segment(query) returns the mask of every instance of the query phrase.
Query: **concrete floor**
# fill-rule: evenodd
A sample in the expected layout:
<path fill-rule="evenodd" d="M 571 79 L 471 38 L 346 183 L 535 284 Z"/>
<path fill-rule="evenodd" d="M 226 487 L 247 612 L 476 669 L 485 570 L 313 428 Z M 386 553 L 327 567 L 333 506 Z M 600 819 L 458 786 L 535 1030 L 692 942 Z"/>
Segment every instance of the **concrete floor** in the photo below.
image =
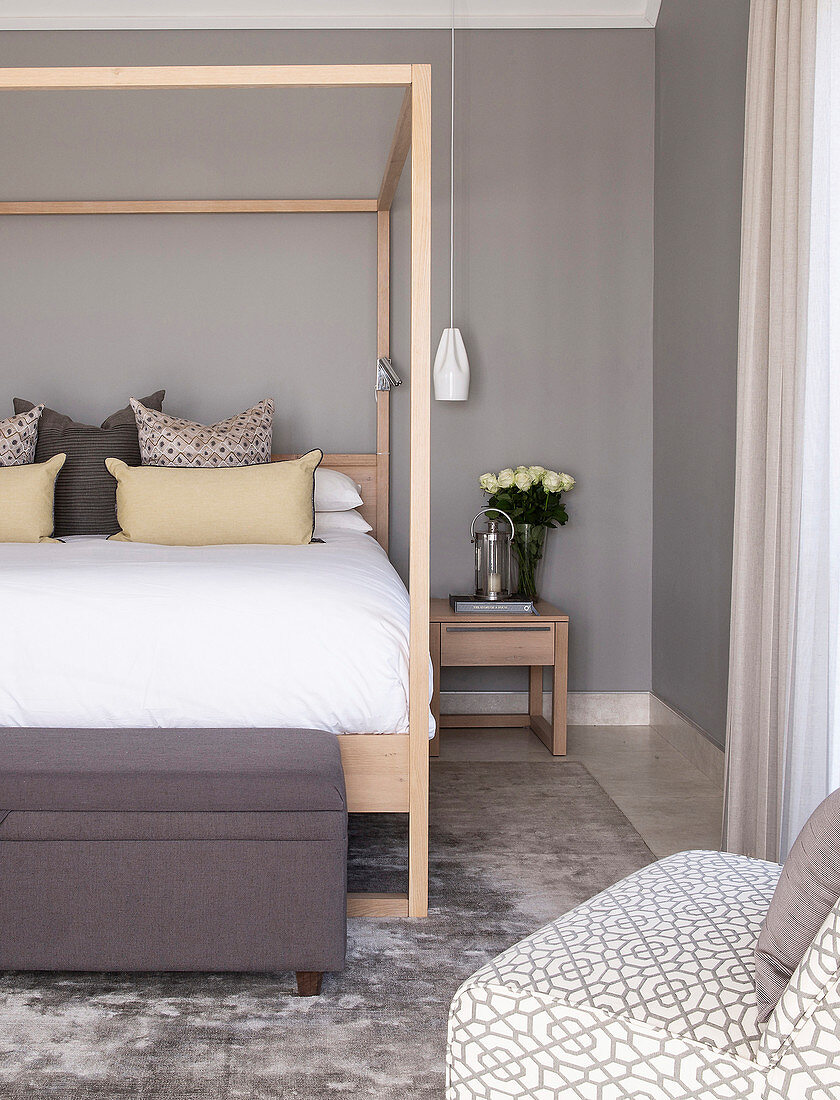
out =
<path fill-rule="evenodd" d="M 567 757 L 554 758 L 528 729 L 447 729 L 441 734 L 441 761 L 542 761 L 548 766 L 565 759 L 581 762 L 628 818 L 658 858 L 687 849 L 720 849 L 723 791 L 697 769 L 650 726 L 570 726 Z"/>

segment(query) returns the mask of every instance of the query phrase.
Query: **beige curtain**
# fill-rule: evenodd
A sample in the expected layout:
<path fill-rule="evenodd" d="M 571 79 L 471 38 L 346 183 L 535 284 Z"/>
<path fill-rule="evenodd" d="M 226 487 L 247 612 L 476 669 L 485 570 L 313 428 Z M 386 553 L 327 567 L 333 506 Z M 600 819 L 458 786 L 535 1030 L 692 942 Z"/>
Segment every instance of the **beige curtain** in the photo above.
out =
<path fill-rule="evenodd" d="M 729 851 L 775 860 L 779 857 L 782 786 L 792 632 L 796 587 L 802 410 L 808 281 L 809 223 L 815 47 L 818 0 L 752 0 L 749 36 L 742 225 L 735 525 L 727 734 L 727 763 L 724 847 Z"/>

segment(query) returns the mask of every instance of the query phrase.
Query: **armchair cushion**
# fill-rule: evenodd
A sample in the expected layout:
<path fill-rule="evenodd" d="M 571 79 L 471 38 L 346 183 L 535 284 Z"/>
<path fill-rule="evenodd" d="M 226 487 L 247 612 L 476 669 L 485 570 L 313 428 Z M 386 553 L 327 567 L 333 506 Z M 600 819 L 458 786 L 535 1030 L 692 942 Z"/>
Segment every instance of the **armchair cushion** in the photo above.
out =
<path fill-rule="evenodd" d="M 793 975 L 840 896 L 840 789 L 829 795 L 813 813 L 801 831 L 784 865 L 759 936 L 755 957 L 756 987 L 760 1021 L 766 1021 L 781 998 Z"/>

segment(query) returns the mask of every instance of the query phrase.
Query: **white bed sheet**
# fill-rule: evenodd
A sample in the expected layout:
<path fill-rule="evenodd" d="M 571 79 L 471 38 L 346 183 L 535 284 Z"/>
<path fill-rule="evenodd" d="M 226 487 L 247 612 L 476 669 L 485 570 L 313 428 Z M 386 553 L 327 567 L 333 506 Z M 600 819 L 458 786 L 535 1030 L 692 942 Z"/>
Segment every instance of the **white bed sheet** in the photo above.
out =
<path fill-rule="evenodd" d="M 409 601 L 407 591 L 379 545 L 368 535 L 342 534 L 321 545 L 299 547 L 267 546 L 171 547 L 80 538 L 61 544 L 0 544 L 0 725 L 39 727 L 307 727 L 342 733 L 393 734 L 408 730 Z"/>

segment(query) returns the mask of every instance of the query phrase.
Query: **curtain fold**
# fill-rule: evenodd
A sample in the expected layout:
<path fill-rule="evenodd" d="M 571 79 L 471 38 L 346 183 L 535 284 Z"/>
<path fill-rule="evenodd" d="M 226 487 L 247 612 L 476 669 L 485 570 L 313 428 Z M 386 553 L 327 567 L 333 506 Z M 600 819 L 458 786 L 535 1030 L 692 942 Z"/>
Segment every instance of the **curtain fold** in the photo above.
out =
<path fill-rule="evenodd" d="M 830 791 L 840 786 L 840 711 L 838 707 L 840 604 L 840 345 L 840 95 L 840 0 L 819 0 L 817 21 L 806 350 L 806 370 L 802 413 L 803 431 L 797 579 L 783 782 L 780 854 L 785 857 L 810 813 Z"/>
<path fill-rule="evenodd" d="M 735 522 L 727 738 L 726 802 L 723 839 L 726 850 L 773 860 L 780 855 L 782 798 L 796 602 L 803 452 L 803 419 L 807 333 L 813 114 L 818 0 L 752 0 L 749 34 L 742 221 Z"/>

